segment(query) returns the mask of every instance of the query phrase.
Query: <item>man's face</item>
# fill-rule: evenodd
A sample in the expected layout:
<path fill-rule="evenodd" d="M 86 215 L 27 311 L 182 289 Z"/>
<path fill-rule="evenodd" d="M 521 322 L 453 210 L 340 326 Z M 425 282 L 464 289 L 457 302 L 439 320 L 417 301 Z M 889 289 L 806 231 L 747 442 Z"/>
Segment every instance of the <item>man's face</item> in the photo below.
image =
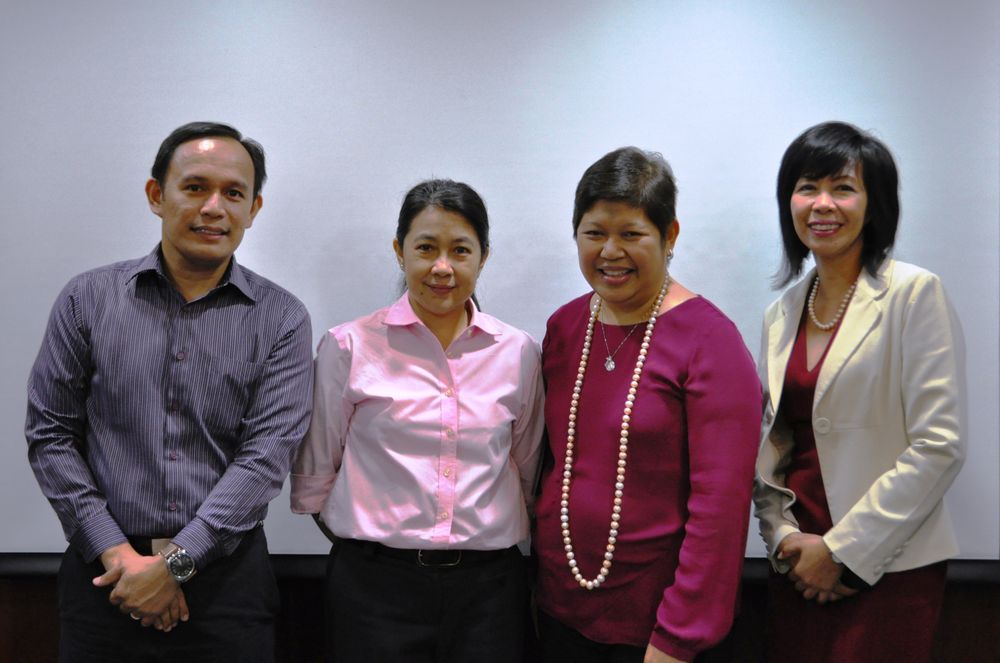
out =
<path fill-rule="evenodd" d="M 162 250 L 168 268 L 172 274 L 201 275 L 207 273 L 215 274 L 224 270 L 262 204 L 261 196 L 253 197 L 254 167 L 248 152 L 237 140 L 225 136 L 193 139 L 178 146 L 171 159 L 162 186 L 153 178 L 147 183 L 146 190 L 151 210 L 162 219 Z"/>

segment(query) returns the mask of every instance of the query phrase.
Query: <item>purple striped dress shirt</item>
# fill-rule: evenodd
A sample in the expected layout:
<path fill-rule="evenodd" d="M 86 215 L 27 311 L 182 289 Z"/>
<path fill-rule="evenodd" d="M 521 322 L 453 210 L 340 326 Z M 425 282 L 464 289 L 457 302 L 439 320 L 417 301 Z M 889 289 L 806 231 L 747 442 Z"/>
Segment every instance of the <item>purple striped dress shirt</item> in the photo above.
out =
<path fill-rule="evenodd" d="M 308 427 L 311 404 L 311 324 L 305 306 L 288 292 L 233 261 L 218 287 L 196 300 L 187 303 L 166 278 L 159 247 L 146 257 L 98 268 L 73 278 L 58 297 L 29 380 L 26 431 L 30 461 L 42 490 L 56 511 L 68 540 L 88 562 L 129 536 L 170 537 L 190 553 L 199 568 L 233 551 L 245 533 L 263 521 L 269 501 L 279 493 L 293 456 Z"/>

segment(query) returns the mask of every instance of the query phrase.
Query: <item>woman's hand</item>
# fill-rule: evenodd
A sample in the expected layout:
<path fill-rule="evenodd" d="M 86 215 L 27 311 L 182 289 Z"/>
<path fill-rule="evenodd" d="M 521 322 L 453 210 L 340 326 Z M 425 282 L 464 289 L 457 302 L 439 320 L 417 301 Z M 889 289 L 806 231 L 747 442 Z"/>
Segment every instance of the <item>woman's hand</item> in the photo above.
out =
<path fill-rule="evenodd" d="M 778 558 L 788 560 L 792 566 L 787 576 L 807 600 L 816 599 L 822 603 L 851 595 L 855 592 L 838 583 L 842 572 L 842 566 L 834 562 L 830 551 L 821 537 L 813 534 L 793 533 L 784 538 L 778 546 Z"/>
<path fill-rule="evenodd" d="M 685 663 L 678 659 L 673 657 L 656 648 L 651 643 L 647 647 L 643 661 L 643 663 Z"/>

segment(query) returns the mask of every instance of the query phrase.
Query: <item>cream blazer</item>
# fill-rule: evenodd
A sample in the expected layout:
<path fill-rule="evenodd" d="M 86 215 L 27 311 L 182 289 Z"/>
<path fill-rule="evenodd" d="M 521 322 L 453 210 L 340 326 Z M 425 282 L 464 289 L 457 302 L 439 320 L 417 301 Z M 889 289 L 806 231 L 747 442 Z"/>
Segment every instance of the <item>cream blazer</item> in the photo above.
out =
<path fill-rule="evenodd" d="M 822 366 L 815 390 L 812 421 L 821 472 L 834 527 L 822 537 L 835 556 L 866 582 L 874 584 L 884 573 L 916 568 L 954 556 L 959 551 L 943 497 L 964 462 L 966 417 L 964 344 L 960 326 L 937 275 L 915 266 L 886 258 L 875 277 L 862 270 L 855 293 Z M 759 372 L 764 389 L 764 415 L 754 492 L 755 510 L 772 565 L 780 572 L 787 572 L 788 564 L 775 558 L 776 547 L 786 535 L 799 531 L 791 509 L 796 497 L 783 480 L 794 441 L 779 409 L 785 372 L 815 268 L 769 307 L 764 318 Z"/>

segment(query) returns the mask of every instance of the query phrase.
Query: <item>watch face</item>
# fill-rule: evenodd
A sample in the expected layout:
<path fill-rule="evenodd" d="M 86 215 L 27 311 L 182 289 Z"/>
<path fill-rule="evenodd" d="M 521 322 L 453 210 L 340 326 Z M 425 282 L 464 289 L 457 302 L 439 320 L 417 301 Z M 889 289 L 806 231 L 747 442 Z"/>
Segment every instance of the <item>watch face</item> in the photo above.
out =
<path fill-rule="evenodd" d="M 178 550 L 169 555 L 168 560 L 168 564 L 171 574 L 175 576 L 178 580 L 186 580 L 192 575 L 195 569 L 193 559 L 184 551 Z"/>

